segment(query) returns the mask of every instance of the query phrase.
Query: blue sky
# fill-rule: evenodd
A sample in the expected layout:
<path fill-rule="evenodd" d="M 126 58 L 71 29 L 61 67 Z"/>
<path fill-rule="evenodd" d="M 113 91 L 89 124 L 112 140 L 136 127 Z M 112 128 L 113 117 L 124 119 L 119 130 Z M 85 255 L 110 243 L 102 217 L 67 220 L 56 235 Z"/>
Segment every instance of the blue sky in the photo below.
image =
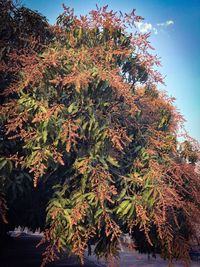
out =
<path fill-rule="evenodd" d="M 67 6 L 74 7 L 76 14 L 84 14 L 95 8 L 96 3 L 100 6 L 108 4 L 110 9 L 119 10 L 127 12 L 135 8 L 137 14 L 145 18 L 144 24 L 139 25 L 141 31 L 152 30 L 151 42 L 156 51 L 156 53 L 161 59 L 162 67 L 160 70 L 163 75 L 166 76 L 165 81 L 166 85 L 165 89 L 170 96 L 177 98 L 175 103 L 178 109 L 184 116 L 187 121 L 185 125 L 187 130 L 191 136 L 200 142 L 200 0 L 147 0 L 98 0 L 50 0 L 22 0 L 23 4 L 32 9 L 37 10 L 41 13 L 46 16 L 50 23 L 54 24 L 58 15 L 62 12 L 62 2 Z"/>

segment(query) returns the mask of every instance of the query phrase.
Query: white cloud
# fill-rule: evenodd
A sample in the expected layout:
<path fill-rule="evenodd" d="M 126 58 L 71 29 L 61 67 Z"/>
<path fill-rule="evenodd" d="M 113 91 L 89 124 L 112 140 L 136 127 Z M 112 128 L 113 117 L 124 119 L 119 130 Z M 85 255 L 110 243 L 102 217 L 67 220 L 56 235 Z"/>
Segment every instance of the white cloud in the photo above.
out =
<path fill-rule="evenodd" d="M 155 28 L 151 23 L 145 22 L 137 22 L 135 23 L 139 31 L 144 34 L 145 33 L 151 32 L 156 35 L 157 35 L 159 31 L 161 31 L 162 28 L 167 28 L 169 26 L 174 24 L 174 21 L 172 20 L 168 20 L 166 21 L 161 23 L 157 23 Z"/>
<path fill-rule="evenodd" d="M 151 23 L 143 22 L 137 22 L 136 25 L 141 33 L 146 33 L 151 31 L 152 32 L 155 34 L 159 33 L 158 32 L 156 28 L 154 27 L 153 26 Z"/>
<path fill-rule="evenodd" d="M 166 20 L 167 27 L 169 25 L 173 25 L 174 23 L 174 21 L 172 20 L 168 20 L 167 22 Z"/>
<path fill-rule="evenodd" d="M 138 21 L 137 26 L 141 33 L 146 33 L 152 30 L 152 24 L 148 23 L 139 22 Z"/>
<path fill-rule="evenodd" d="M 160 23 L 157 24 L 158 27 L 167 27 L 174 24 L 174 21 L 173 20 L 170 20 Z"/>

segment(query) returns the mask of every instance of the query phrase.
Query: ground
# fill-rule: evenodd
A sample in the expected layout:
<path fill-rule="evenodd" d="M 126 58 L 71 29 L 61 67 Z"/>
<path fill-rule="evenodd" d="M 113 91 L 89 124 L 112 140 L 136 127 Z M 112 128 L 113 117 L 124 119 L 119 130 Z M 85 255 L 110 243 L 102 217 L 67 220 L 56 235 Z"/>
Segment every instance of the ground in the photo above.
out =
<path fill-rule="evenodd" d="M 26 234 L 24 234 L 17 237 L 10 238 L 8 242 L 6 242 L 3 248 L 0 252 L 0 267 L 40 267 L 41 262 L 42 258 L 42 253 L 45 247 L 36 248 L 36 246 L 40 240 L 40 236 L 33 236 Z M 152 258 L 148 259 L 147 255 L 141 255 L 135 252 L 129 252 L 125 248 L 120 254 L 120 263 L 114 267 L 167 267 L 168 263 L 160 258 L 159 255 L 156 259 Z M 84 265 L 80 265 L 77 261 L 75 257 L 69 258 L 67 256 L 63 259 L 59 261 L 50 264 L 46 267 L 105 267 L 107 263 L 103 260 L 99 261 L 95 257 L 86 255 Z M 190 266 L 193 267 L 200 267 L 200 261 L 196 262 L 192 262 Z M 177 267 L 183 266 L 179 263 L 175 263 L 174 266 Z"/>

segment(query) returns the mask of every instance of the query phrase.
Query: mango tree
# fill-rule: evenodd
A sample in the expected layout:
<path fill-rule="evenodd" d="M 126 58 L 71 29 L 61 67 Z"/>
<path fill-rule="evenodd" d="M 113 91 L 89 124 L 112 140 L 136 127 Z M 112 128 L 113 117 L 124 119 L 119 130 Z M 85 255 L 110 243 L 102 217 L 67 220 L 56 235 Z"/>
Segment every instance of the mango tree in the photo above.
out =
<path fill-rule="evenodd" d="M 46 207 L 46 228 L 42 242 L 47 242 L 47 248 L 44 257 L 43 265 L 53 260 L 65 249 L 79 256 L 82 262 L 85 250 L 94 246 L 94 253 L 99 257 L 116 256 L 119 251 L 120 237 L 125 233 L 129 233 L 137 249 L 142 252 L 156 251 L 169 260 L 177 258 L 187 263 L 189 258 L 190 240 L 195 234 L 194 222 L 199 223 L 200 214 L 199 176 L 195 171 L 195 162 L 183 161 L 178 148 L 177 134 L 182 118 L 173 105 L 173 99 L 158 89 L 158 83 L 163 81 L 156 68 L 160 63 L 158 59 L 150 53 L 152 48 L 148 40 L 149 34 L 138 33 L 134 25 L 143 19 L 133 11 L 129 14 L 116 13 L 108 10 L 107 6 L 92 11 L 86 16 L 77 17 L 72 9 L 64 7 L 64 13 L 58 17 L 57 25 L 48 27 L 54 37 L 41 51 L 13 51 L 10 55 L 20 69 L 19 78 L 8 85 L 4 92 L 5 100 L 1 108 L 5 137 L 16 145 L 13 153 L 3 153 L 2 158 L 4 162 L 3 171 L 8 164 L 18 169 L 19 173 L 29 173 L 27 179 L 31 179 L 35 192 L 41 187 L 47 193 L 49 202 Z M 4 188 L 7 182 L 4 176 Z"/>

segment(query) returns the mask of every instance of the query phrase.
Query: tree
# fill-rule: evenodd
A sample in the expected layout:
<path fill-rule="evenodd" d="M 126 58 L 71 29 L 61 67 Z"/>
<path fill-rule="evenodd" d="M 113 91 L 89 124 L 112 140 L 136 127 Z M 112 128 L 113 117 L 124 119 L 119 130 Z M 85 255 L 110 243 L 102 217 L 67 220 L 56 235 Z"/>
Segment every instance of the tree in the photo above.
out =
<path fill-rule="evenodd" d="M 197 162 L 198 160 L 198 148 L 195 148 L 195 147 L 192 143 L 187 140 L 183 142 L 180 147 L 180 151 L 181 157 L 189 163 L 193 163 L 193 164 Z"/>
<path fill-rule="evenodd" d="M 163 82 L 159 73 L 153 67 L 159 64 L 159 60 L 150 54 L 149 34 L 141 34 L 136 31 L 130 33 L 129 29 L 142 19 L 133 12 L 129 14 L 115 13 L 105 7 L 92 11 L 86 16 L 75 17 L 73 9 L 64 7 L 64 13 L 58 17 L 57 25 L 49 27 L 54 37 L 43 51 L 22 51 L 19 57 L 15 52 L 15 66 L 20 66 L 19 79 L 10 84 L 6 89 L 6 100 L 1 109 L 3 117 L 4 132 L 11 143 L 16 142 L 14 154 L 2 154 L 3 167 L 14 162 L 19 172 L 29 173 L 35 188 L 45 188 L 49 200 L 46 212 L 47 223 L 44 239 L 48 244 L 44 257 L 43 265 L 55 259 L 59 253 L 67 248 L 69 252 L 78 255 L 83 263 L 83 255 L 87 247 L 95 246 L 94 253 L 98 256 L 117 256 L 120 236 L 124 233 L 130 233 L 139 251 L 159 251 L 162 256 L 170 260 L 177 258 L 187 262 L 189 258 L 190 239 L 195 233 L 193 222 L 199 223 L 199 176 L 194 170 L 194 165 L 181 160 L 181 155 L 177 148 L 177 136 L 178 126 L 182 119 L 173 106 L 173 100 L 157 89 L 156 82 Z M 5 175 L 2 188 L 7 184 Z"/>
<path fill-rule="evenodd" d="M 7 102 L 8 98 L 7 93 L 7 89 L 11 90 L 12 84 L 20 81 L 20 76 L 21 66 L 17 58 L 29 54 L 40 53 L 53 37 L 53 33 L 50 30 L 46 18 L 36 12 L 22 6 L 17 1 L 5 0 L 1 0 L 0 5 L 1 14 L 0 21 L 0 82 L 0 91 L 1 95 L 0 102 L 2 104 Z M 43 211 L 39 213 L 39 209 L 42 205 L 36 205 L 40 198 L 44 199 L 44 192 L 39 188 L 37 196 L 31 187 L 31 178 L 28 172 L 22 170 L 14 166 L 11 162 L 5 159 L 6 156 L 16 152 L 20 149 L 22 143 L 18 140 L 9 140 L 5 133 L 5 126 L 1 120 L 0 131 L 0 148 L 2 157 L 0 161 L 1 176 L 0 177 L 0 214 L 5 222 L 6 221 L 5 216 L 6 207 L 5 194 L 9 210 L 7 215 L 9 223 L 6 226 L 0 223 L 0 243 L 4 241 L 3 235 L 6 235 L 6 231 L 11 229 L 17 225 L 29 225 L 33 227 L 38 227 L 44 219 L 41 219 L 41 215 Z M 17 95 L 15 93 L 9 95 L 9 99 L 17 99 Z M 27 215 L 31 213 L 31 217 Z"/>
<path fill-rule="evenodd" d="M 1 65 L 0 74 L 1 82 L 2 80 L 0 90 L 3 91 L 12 81 L 12 79 L 17 79 L 14 75 L 18 69 L 13 65 L 15 58 L 11 57 L 11 53 L 16 52 L 17 50 L 18 56 L 23 50 L 27 50 L 26 53 L 33 51 L 39 51 L 43 49 L 44 45 L 47 45 L 49 41 L 53 38 L 53 36 L 49 29 L 47 21 L 45 17 L 38 13 L 22 6 L 17 1 L 5 0 L 1 0 L 0 3 L 1 12 L 0 25 L 0 38 L 1 42 L 0 47 L 1 55 L 0 53 Z M 3 97 L 0 102 L 3 103 Z"/>

